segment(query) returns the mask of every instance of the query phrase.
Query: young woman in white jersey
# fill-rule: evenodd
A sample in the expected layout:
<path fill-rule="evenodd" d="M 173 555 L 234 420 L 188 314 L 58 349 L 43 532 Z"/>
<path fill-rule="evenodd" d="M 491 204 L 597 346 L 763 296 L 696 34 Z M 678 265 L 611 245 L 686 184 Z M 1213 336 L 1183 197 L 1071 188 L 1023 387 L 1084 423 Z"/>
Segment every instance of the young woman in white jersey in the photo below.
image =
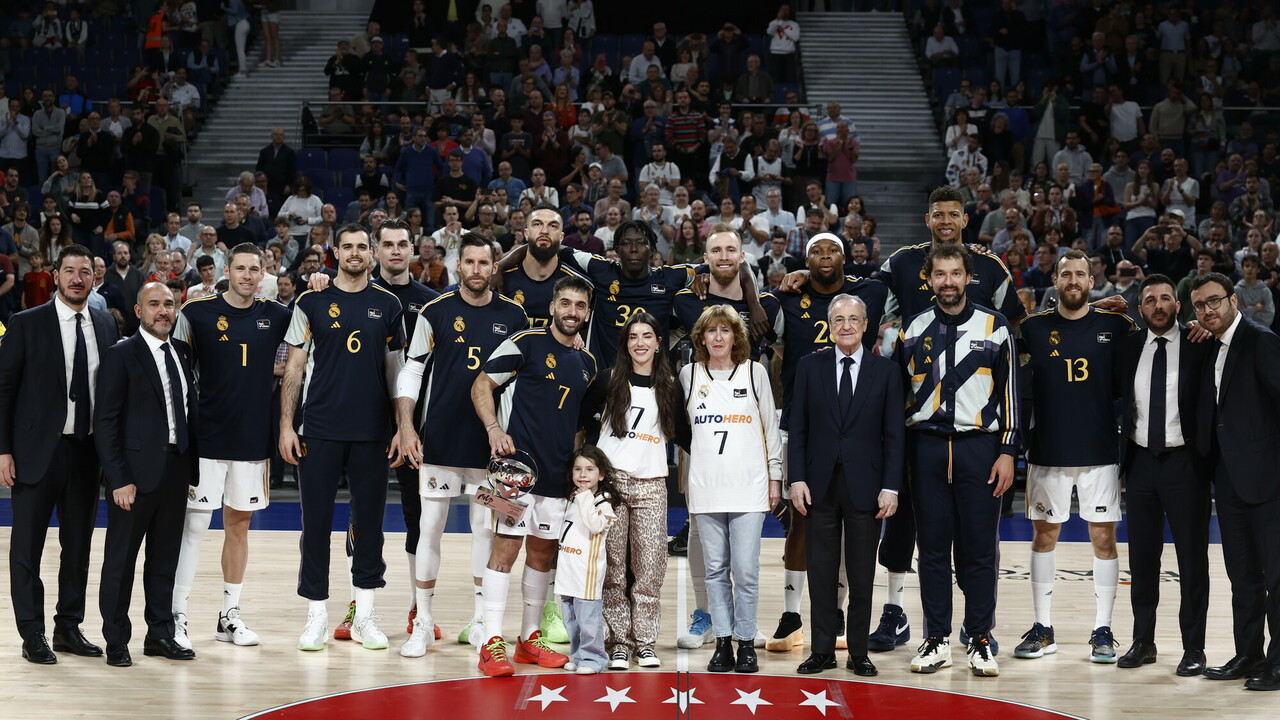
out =
<path fill-rule="evenodd" d="M 682 397 L 668 359 L 657 319 L 648 312 L 637 311 L 628 318 L 621 331 L 615 365 L 594 383 L 585 402 L 589 415 L 601 414 L 601 430 L 597 444 L 618 471 L 615 485 L 620 503 L 608 538 L 608 561 L 603 594 L 605 620 L 609 628 L 609 670 L 627 670 L 633 655 L 641 667 L 659 667 L 660 661 L 654 650 L 661 619 L 661 591 L 667 566 L 666 523 L 668 467 L 666 445 L 675 436 Z M 634 581 L 628 591 L 627 582 L 628 557 Z"/>
<path fill-rule="evenodd" d="M 765 514 L 778 503 L 781 492 L 782 465 L 781 438 L 767 371 L 762 364 L 751 360 L 747 329 L 736 310 L 726 304 L 706 308 L 691 332 L 696 360 L 680 370 L 680 382 L 685 391 L 685 407 L 692 430 L 689 476 L 686 491 L 690 515 L 696 521 L 703 549 L 707 593 L 717 647 L 707 668 L 711 672 L 758 672 L 754 645 L 758 596 L 760 537 Z M 738 642 L 736 657 L 732 646 L 735 638 Z"/>
<path fill-rule="evenodd" d="M 558 590 L 561 597 L 563 618 L 570 636 L 570 662 L 562 667 L 580 674 L 594 674 L 603 670 L 606 658 L 604 641 L 606 629 L 601 598 L 606 568 L 606 545 L 609 527 L 614 517 L 619 495 L 612 484 L 617 474 L 606 455 L 598 447 L 586 445 L 573 452 L 567 487 L 568 502 L 558 552 Z"/>

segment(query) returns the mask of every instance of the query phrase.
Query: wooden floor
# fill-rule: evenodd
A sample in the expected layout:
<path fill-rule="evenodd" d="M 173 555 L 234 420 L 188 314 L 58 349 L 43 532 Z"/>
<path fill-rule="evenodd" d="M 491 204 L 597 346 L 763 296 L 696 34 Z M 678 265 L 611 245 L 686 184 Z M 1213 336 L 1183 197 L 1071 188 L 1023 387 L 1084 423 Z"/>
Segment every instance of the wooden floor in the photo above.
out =
<path fill-rule="evenodd" d="M 250 569 L 242 600 L 246 622 L 263 637 L 262 645 L 245 649 L 214 641 L 213 630 L 220 606 L 219 531 L 211 531 L 207 540 L 190 606 L 191 632 L 197 660 L 181 663 L 143 656 L 141 580 L 135 585 L 133 668 L 109 668 L 103 660 L 61 655 L 56 666 L 35 666 L 21 659 L 19 638 L 10 624 L 0 636 L 0 717 L 10 720 L 25 718 L 235 718 L 280 704 L 350 689 L 477 675 L 472 648 L 456 644 L 456 634 L 471 614 L 468 535 L 445 535 L 441 583 L 435 596 L 436 620 L 446 635 L 422 659 L 399 657 L 410 596 L 402 537 L 387 534 L 388 588 L 378 594 L 378 613 L 392 643 L 389 651 L 367 651 L 352 643 L 331 641 L 322 653 L 301 653 L 294 648 L 305 618 L 305 603 L 295 594 L 298 548 L 297 532 L 254 531 Z M 880 670 L 879 682 L 1003 698 L 1091 718 L 1277 718 L 1280 696 L 1244 691 L 1241 684 L 1175 677 L 1173 670 L 1181 654 L 1176 625 L 1177 570 L 1171 548 L 1166 554 L 1168 582 L 1164 583 L 1157 644 L 1161 651 L 1159 663 L 1131 671 L 1088 662 L 1088 640 L 1094 617 L 1090 551 L 1085 544 L 1060 545 L 1053 611 L 1060 652 L 1038 660 L 1014 660 L 1010 653 L 1031 622 L 1027 543 L 1004 542 L 997 637 L 1001 644 L 1001 678 L 978 679 L 967 674 L 960 655 L 954 667 L 932 676 L 912 675 L 907 668 L 918 639 L 894 652 L 872 656 Z M 1208 654 L 1211 665 L 1231 657 L 1229 594 L 1218 545 L 1210 549 L 1213 581 Z M 763 541 L 760 628 L 771 634 L 781 610 L 781 540 Z M 672 558 L 664 587 L 664 623 L 658 650 L 665 670 L 676 668 L 675 638 L 685 624 L 678 605 L 680 563 Z M 102 643 L 96 603 L 103 531 L 98 531 L 90 582 L 86 636 Z M 787 654 L 760 652 L 763 673 L 790 674 L 808 651 L 799 649 Z M 1128 587 L 1122 584 L 1114 623 L 1122 651 L 1131 640 Z M 53 537 L 44 564 L 50 620 L 56 595 L 56 544 Z M 335 574 L 329 609 L 331 625 L 345 614 L 346 578 Z M 920 623 L 918 585 L 913 574 L 908 581 L 907 614 L 913 623 Z M 509 634 L 517 626 L 519 581 L 514 581 L 507 620 Z M 689 653 L 689 668 L 705 668 L 709 647 Z M 9 624 L 12 616 L 5 572 L 0 615 Z M 341 535 L 333 535 L 334 570 L 343 570 Z M 0 527 L 0 558 L 8 555 L 9 529 Z M 830 676 L 853 678 L 842 666 Z M 883 574 L 878 579 L 877 604 L 883 596 Z M 1127 565 L 1124 545 L 1120 548 L 1122 568 Z"/>

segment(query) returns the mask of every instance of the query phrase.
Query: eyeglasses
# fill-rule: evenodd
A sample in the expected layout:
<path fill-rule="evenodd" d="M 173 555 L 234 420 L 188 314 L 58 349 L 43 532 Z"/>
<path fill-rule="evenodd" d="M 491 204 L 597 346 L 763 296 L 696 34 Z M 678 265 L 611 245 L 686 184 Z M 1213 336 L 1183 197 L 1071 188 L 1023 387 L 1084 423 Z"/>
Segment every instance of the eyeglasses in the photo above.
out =
<path fill-rule="evenodd" d="M 1192 303 L 1195 314 L 1202 314 L 1207 309 L 1217 311 L 1222 303 L 1228 296 L 1224 295 L 1206 299 L 1205 301 Z"/>

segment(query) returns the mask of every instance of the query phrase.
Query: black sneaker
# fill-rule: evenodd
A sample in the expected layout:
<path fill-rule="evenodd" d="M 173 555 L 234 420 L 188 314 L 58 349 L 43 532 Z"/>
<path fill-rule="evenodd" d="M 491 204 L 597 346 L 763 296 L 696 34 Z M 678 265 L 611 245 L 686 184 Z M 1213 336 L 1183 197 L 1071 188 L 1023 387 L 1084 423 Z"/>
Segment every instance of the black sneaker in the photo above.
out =
<path fill-rule="evenodd" d="M 804 641 L 802 619 L 798 613 L 790 612 L 783 612 L 778 627 L 773 636 L 766 641 L 765 650 L 772 652 L 788 652 L 798 645 L 803 645 Z"/>
<path fill-rule="evenodd" d="M 910 641 L 910 626 L 901 606 L 886 604 L 877 629 L 868 636 L 868 650 L 879 652 L 891 651 L 898 647 Z"/>
<path fill-rule="evenodd" d="M 674 556 L 683 557 L 687 556 L 688 547 L 689 521 L 686 522 L 677 534 L 670 539 L 667 545 L 668 556 Z"/>
<path fill-rule="evenodd" d="M 1039 658 L 1047 654 L 1053 654 L 1057 652 L 1057 648 L 1053 629 L 1036 622 L 1031 629 L 1022 636 L 1023 640 L 1015 649 L 1014 657 L 1028 659 Z"/>

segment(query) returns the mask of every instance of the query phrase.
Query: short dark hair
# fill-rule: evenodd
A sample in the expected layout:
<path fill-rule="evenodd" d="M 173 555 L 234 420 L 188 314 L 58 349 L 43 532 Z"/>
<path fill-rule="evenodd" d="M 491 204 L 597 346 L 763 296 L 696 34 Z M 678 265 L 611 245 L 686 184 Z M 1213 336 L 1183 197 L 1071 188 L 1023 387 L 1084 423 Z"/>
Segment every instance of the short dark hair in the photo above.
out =
<path fill-rule="evenodd" d="M 215 265 L 215 261 L 211 255 L 202 255 L 196 259 L 195 265 L 198 270 L 205 267 L 210 267 Z"/>
<path fill-rule="evenodd" d="M 497 253 L 492 243 L 487 237 L 476 232 L 466 232 L 461 237 L 459 248 L 459 257 L 467 247 L 482 247 L 488 249 L 495 260 L 497 259 Z"/>
<path fill-rule="evenodd" d="M 570 291 L 575 291 L 583 293 L 587 298 L 589 306 L 592 301 L 593 295 L 593 287 L 588 281 L 577 275 L 573 275 L 562 278 L 555 283 L 553 291 L 553 299 L 559 297 L 563 292 Z"/>
<path fill-rule="evenodd" d="M 1234 295 L 1234 285 L 1226 275 L 1218 272 L 1211 272 L 1204 275 L 1194 277 L 1191 282 L 1191 291 L 1194 291 L 1210 283 L 1218 283 L 1224 290 L 1224 297 L 1229 297 Z"/>
<path fill-rule="evenodd" d="M 65 259 L 73 257 L 84 257 L 89 259 L 92 267 L 93 255 L 88 248 L 83 245 L 72 243 L 62 248 L 59 253 L 55 265 L 55 271 L 60 270 Z"/>
<path fill-rule="evenodd" d="M 963 264 L 966 274 L 973 275 L 974 269 L 972 254 L 961 243 L 938 243 L 933 245 L 925 259 L 923 268 L 926 278 L 931 274 L 936 261 L 947 259 L 959 259 Z"/>
<path fill-rule="evenodd" d="M 372 241 L 375 246 L 380 244 L 383 233 L 388 230 L 405 230 L 408 234 L 408 240 L 413 241 L 412 230 L 405 220 L 397 219 L 388 219 L 382 223 L 379 227 L 373 234 Z"/>
<path fill-rule="evenodd" d="M 314 256 L 317 260 L 321 260 L 321 253 L 313 247 L 307 247 L 300 252 L 298 258 L 299 263 L 306 261 L 309 258 Z"/>
<path fill-rule="evenodd" d="M 930 206 L 942 202 L 957 202 L 964 206 L 964 198 L 958 189 L 948 185 L 936 187 L 930 194 L 928 202 Z"/>
<path fill-rule="evenodd" d="M 357 232 L 362 233 L 368 236 L 368 230 L 362 225 L 358 223 L 347 223 L 338 228 L 334 234 L 335 243 L 340 243 L 341 237 L 345 234 Z"/>
<path fill-rule="evenodd" d="M 1176 284 L 1171 278 L 1164 274 L 1156 273 L 1145 277 L 1141 282 L 1139 286 L 1139 298 L 1141 298 L 1142 293 L 1146 288 L 1150 286 L 1163 284 L 1168 286 L 1176 291 Z"/>
<path fill-rule="evenodd" d="M 559 209 L 555 206 L 546 202 L 539 202 L 530 210 L 530 214 L 542 210 L 549 210 L 559 215 Z"/>
<path fill-rule="evenodd" d="M 1083 251 L 1073 248 L 1067 250 L 1057 258 L 1054 264 L 1053 274 L 1056 276 L 1060 269 L 1062 263 L 1066 260 L 1085 260 L 1087 265 L 1089 258 Z"/>
<path fill-rule="evenodd" d="M 1253 263 L 1261 266 L 1260 256 L 1253 253 L 1246 254 L 1241 260 L 1240 263 L 1242 267 L 1247 264 Z"/>
<path fill-rule="evenodd" d="M 632 220 L 623 221 L 614 231 L 615 246 L 617 238 L 621 237 L 626 232 L 637 232 L 647 241 L 651 248 L 656 248 L 657 240 L 654 232 L 648 223 Z"/>
<path fill-rule="evenodd" d="M 262 249 L 254 243 L 250 242 L 243 242 L 233 247 L 227 255 L 228 263 L 236 254 L 250 254 L 261 260 L 263 253 Z"/>
<path fill-rule="evenodd" d="M 1207 257 L 1216 262 L 1217 256 L 1210 248 L 1200 247 L 1195 254 L 1197 261 L 1201 256 Z"/>

